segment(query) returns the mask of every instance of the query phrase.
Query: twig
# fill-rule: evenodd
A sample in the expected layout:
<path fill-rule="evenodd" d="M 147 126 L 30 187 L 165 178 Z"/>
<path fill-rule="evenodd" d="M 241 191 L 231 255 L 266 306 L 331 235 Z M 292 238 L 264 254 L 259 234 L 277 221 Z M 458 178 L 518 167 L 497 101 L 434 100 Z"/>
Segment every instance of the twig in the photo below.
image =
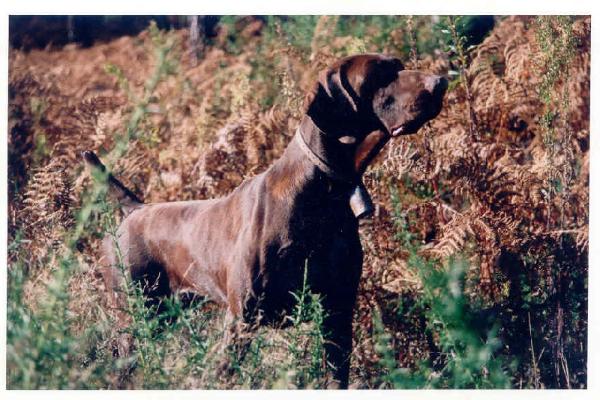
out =
<path fill-rule="evenodd" d="M 535 388 L 538 389 L 540 388 L 539 381 L 538 365 L 535 357 L 535 353 L 532 335 L 532 331 L 531 322 L 530 312 L 528 312 L 528 324 L 530 339 L 530 343 L 531 357 L 533 366 L 534 384 Z"/>

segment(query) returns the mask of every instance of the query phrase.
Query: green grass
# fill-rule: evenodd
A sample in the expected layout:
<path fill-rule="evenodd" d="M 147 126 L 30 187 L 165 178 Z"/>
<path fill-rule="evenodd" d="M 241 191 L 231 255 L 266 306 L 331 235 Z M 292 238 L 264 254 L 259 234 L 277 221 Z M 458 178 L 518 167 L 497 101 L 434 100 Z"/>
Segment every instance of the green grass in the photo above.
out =
<path fill-rule="evenodd" d="M 375 313 L 374 320 L 376 349 L 380 355 L 383 381 L 388 387 L 400 389 L 470 388 L 474 389 L 497 388 L 510 388 L 512 384 L 510 377 L 511 369 L 515 367 L 508 358 L 499 353 L 502 344 L 497 334 L 499 327 L 496 323 L 482 318 L 483 310 L 468 300 L 466 294 L 465 281 L 468 264 L 464 259 L 451 258 L 442 263 L 427 259 L 419 255 L 419 245 L 409 230 L 406 216 L 403 214 L 397 191 L 392 188 L 392 202 L 395 206 L 394 219 L 397 231 L 396 240 L 409 252 L 408 265 L 419 276 L 422 287 L 416 302 L 409 307 L 403 307 L 402 297 L 398 297 L 397 318 L 410 319 L 415 314 L 424 316 L 426 331 L 429 336 L 436 338 L 434 348 L 430 350 L 429 359 L 419 361 L 414 369 L 401 368 L 397 364 L 393 348 L 390 347 L 390 334 L 386 332 L 379 313 Z"/>

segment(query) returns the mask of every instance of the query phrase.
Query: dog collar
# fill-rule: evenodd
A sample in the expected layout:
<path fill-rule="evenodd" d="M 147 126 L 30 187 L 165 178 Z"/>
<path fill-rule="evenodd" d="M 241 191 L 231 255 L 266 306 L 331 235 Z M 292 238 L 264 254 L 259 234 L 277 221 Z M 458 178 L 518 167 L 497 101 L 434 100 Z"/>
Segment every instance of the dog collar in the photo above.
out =
<path fill-rule="evenodd" d="M 299 126 L 294 138 L 302 151 L 303 151 L 312 163 L 330 178 L 350 183 L 355 184 L 349 199 L 350 206 L 354 214 L 357 219 L 363 218 L 371 214 L 374 209 L 371 197 L 359 177 L 356 185 L 357 177 L 351 177 L 336 170 L 330 165 L 319 157 L 308 145 L 304 139 Z"/>
<path fill-rule="evenodd" d="M 295 135 L 295 139 L 301 149 L 306 155 L 312 163 L 316 166 L 324 173 L 331 178 L 349 183 L 356 183 L 356 178 L 342 172 L 338 171 L 325 161 L 318 156 L 308 145 L 305 140 L 301 132 L 300 126 L 298 128 Z"/>

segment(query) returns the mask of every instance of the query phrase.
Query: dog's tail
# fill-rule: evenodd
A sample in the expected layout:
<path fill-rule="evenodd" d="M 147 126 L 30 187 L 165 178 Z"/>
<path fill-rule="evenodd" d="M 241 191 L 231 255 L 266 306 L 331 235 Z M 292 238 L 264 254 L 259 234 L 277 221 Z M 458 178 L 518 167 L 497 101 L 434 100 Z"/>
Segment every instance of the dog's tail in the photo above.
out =
<path fill-rule="evenodd" d="M 136 209 L 142 206 L 143 202 L 131 191 L 127 188 L 109 172 L 107 176 L 108 189 L 108 193 L 118 201 L 122 208 L 125 215 L 127 215 Z M 94 152 L 90 151 L 85 151 L 81 153 L 87 167 L 93 171 L 99 171 L 106 174 L 106 168 Z"/>

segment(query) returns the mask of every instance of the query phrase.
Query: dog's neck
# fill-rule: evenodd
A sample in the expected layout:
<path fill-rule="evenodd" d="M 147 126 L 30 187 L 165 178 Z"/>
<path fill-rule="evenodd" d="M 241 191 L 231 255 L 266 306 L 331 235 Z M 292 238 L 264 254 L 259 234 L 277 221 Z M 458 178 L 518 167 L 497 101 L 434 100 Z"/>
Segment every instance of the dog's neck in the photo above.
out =
<path fill-rule="evenodd" d="M 355 143 L 342 143 L 333 135 L 328 134 L 322 131 L 313 121 L 309 116 L 305 116 L 300 124 L 297 135 L 301 135 L 311 153 L 319 159 L 324 161 L 330 169 L 335 171 L 334 175 L 340 175 L 342 179 L 358 182 L 368 166 L 379 153 L 391 137 L 387 131 L 383 127 L 372 130 L 366 128 L 363 133 L 359 131 L 352 134 L 355 136 L 345 136 L 356 141 Z"/>
<path fill-rule="evenodd" d="M 354 184 L 360 180 L 360 174 L 355 168 L 354 162 L 355 144 L 344 144 L 340 142 L 334 136 L 322 131 L 307 114 L 301 121 L 297 131 L 296 136 L 301 148 L 312 161 L 327 175 L 334 180 L 339 180 Z"/>
<path fill-rule="evenodd" d="M 266 172 L 268 181 L 273 183 L 272 192 L 277 197 L 283 197 L 284 193 L 290 202 L 295 195 L 300 195 L 307 190 L 322 192 L 325 194 L 335 192 L 336 197 L 344 196 L 347 198 L 352 189 L 361 178 L 353 171 L 350 153 L 344 163 L 341 155 L 334 156 L 335 152 L 328 141 L 326 135 L 318 129 L 308 116 L 305 116 L 299 126 L 296 136 L 291 140 L 281 157 Z M 326 168 L 320 167 L 316 159 L 322 160 L 325 164 L 345 178 L 340 179 L 327 173 Z"/>
<path fill-rule="evenodd" d="M 301 122 L 294 138 L 290 143 L 282 156 L 267 172 L 269 181 L 278 183 L 274 185 L 272 192 L 276 197 L 287 197 L 289 201 L 296 195 L 300 195 L 307 190 L 321 192 L 329 196 L 350 204 L 355 216 L 362 217 L 370 213 L 372 206 L 370 198 L 361 182 L 361 176 L 368 164 L 388 140 L 388 135 L 375 131 L 365 135 L 359 143 L 349 144 L 340 143 L 336 138 L 321 131 L 309 117 L 305 116 Z"/>

